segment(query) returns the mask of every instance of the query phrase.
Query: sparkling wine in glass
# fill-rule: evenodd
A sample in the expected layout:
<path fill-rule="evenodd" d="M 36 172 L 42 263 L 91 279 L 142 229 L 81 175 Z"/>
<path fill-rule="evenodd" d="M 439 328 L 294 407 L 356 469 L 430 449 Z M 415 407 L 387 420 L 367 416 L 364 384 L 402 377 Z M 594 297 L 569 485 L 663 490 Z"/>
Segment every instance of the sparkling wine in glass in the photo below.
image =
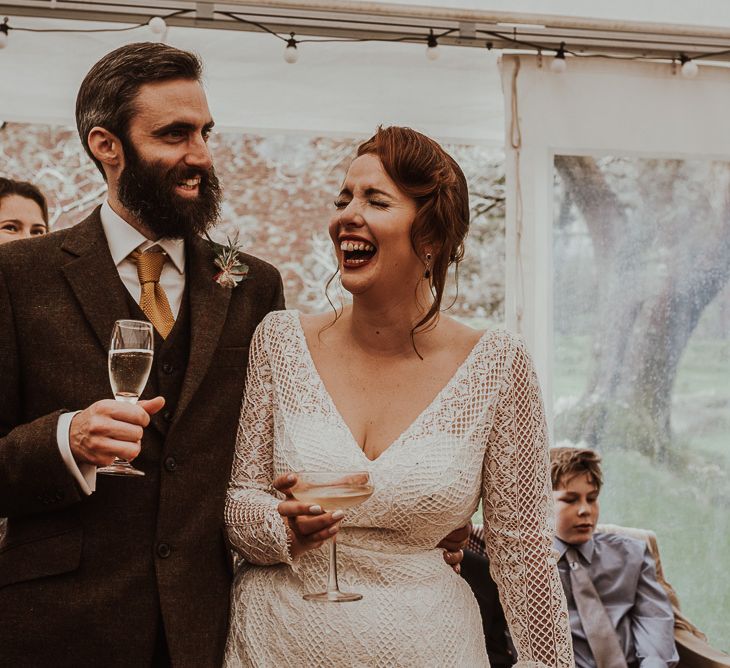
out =
<path fill-rule="evenodd" d="M 297 481 L 291 492 L 297 500 L 312 505 L 319 505 L 327 512 L 349 509 L 367 500 L 373 493 L 374 487 L 368 471 L 305 471 L 297 473 Z M 334 535 L 330 542 L 330 558 L 327 588 L 324 592 L 304 594 L 304 600 L 323 602 L 344 602 L 360 600 L 363 595 L 356 593 L 346 593 L 339 590 L 337 576 L 336 553 L 336 541 Z"/>
<path fill-rule="evenodd" d="M 152 365 L 154 341 L 154 335 L 151 323 L 137 320 L 117 320 L 114 326 L 108 357 L 109 378 L 115 400 L 130 403 L 136 403 L 143 391 L 148 379 Z M 143 476 L 145 473 L 135 468 L 126 460 L 116 458 L 110 466 L 97 468 L 97 473 L 116 475 L 128 475 Z"/>

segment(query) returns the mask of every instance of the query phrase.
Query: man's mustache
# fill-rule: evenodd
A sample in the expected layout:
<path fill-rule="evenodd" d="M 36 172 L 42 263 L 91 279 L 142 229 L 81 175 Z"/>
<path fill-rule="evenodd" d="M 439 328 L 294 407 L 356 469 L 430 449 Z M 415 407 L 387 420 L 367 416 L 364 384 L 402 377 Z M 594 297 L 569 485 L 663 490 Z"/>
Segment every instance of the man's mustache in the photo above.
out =
<path fill-rule="evenodd" d="M 215 173 L 213 168 L 206 170 L 202 170 L 198 168 L 190 167 L 178 168 L 172 169 L 167 178 L 169 182 L 177 183 L 184 180 L 196 178 L 200 178 L 201 182 L 201 186 L 207 185 L 211 180 Z"/>

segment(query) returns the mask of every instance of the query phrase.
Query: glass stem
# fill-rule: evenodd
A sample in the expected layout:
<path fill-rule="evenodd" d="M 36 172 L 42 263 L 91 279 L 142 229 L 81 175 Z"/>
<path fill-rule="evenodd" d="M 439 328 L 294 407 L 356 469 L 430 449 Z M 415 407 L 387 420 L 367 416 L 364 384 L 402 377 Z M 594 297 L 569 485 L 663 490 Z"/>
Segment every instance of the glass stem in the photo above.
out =
<path fill-rule="evenodd" d="M 336 557 L 336 535 L 331 540 L 329 549 L 330 553 L 329 570 L 327 588 L 327 594 L 338 594 L 340 593 L 338 585 Z"/>

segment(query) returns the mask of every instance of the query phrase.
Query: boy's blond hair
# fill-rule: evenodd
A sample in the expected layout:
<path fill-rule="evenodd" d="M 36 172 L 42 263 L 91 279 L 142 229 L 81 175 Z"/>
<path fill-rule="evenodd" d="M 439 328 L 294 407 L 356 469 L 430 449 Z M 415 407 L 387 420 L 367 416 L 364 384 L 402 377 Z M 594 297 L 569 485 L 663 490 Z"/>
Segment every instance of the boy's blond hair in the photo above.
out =
<path fill-rule="evenodd" d="M 557 490 L 561 484 L 582 473 L 587 473 L 590 477 L 599 492 L 602 485 L 601 456 L 593 450 L 570 447 L 555 447 L 550 449 L 551 478 L 553 490 Z"/>

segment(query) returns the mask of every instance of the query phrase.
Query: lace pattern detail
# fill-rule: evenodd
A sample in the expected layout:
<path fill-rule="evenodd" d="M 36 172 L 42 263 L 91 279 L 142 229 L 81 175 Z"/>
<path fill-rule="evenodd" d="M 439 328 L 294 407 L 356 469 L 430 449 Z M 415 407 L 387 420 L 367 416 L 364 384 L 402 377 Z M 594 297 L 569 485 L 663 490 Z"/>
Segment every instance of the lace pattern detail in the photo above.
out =
<path fill-rule="evenodd" d="M 524 346 L 505 331 L 486 332 L 435 400 L 375 461 L 368 460 L 351 435 L 315 369 L 296 311 L 271 312 L 258 327 L 251 348 L 248 377 L 226 510 L 229 539 L 249 564 L 240 569 L 234 585 L 227 665 L 467 666 L 488 665 L 478 608 L 467 584 L 444 563 L 437 543 L 452 530 L 468 522 L 482 498 L 485 510 L 486 540 L 494 576 L 519 655 L 520 666 L 572 667 L 573 663 L 568 617 L 552 547 L 545 422 L 537 380 Z M 342 589 L 362 592 L 364 600 L 340 606 L 317 605 L 300 599 L 303 593 L 322 589 L 327 578 L 328 546 L 305 553 L 292 565 L 286 543 L 286 532 L 276 510 L 279 500 L 270 484 L 276 476 L 294 469 L 368 469 L 376 491 L 365 503 L 347 511 L 338 538 L 338 569 Z"/>

